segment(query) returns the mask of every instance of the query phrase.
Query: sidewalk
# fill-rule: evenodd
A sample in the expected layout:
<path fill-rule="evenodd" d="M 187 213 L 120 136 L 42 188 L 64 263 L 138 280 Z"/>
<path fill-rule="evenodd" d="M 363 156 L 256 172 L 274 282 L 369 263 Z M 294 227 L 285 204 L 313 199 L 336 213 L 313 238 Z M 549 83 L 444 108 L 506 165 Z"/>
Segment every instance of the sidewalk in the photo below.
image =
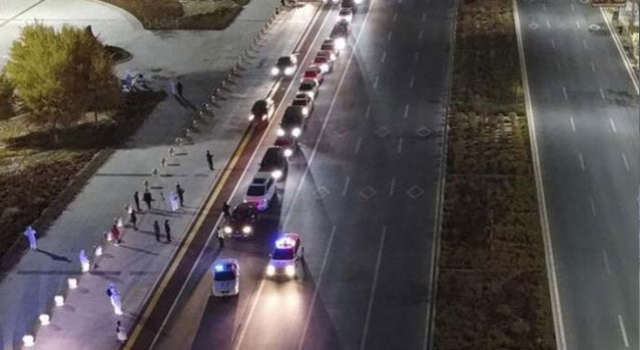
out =
<path fill-rule="evenodd" d="M 259 57 L 244 64 L 245 70 L 234 81 L 214 119 L 206 118 L 208 125 L 201 126 L 194 143 L 179 150 L 173 159 L 169 159 L 168 149 L 191 121 L 191 116 L 172 97 L 161 103 L 124 149 L 117 151 L 91 179 L 82 191 L 38 243 L 39 251 L 28 252 L 0 284 L 0 340 L 3 349 L 19 349 L 22 336 L 27 333 L 35 334 L 37 349 L 109 349 L 117 347 L 115 336 L 115 323 L 119 318 L 127 329 L 182 237 L 186 228 L 239 141 L 248 123 L 246 116 L 255 100 L 267 94 L 273 83 L 268 67 L 278 56 L 293 49 L 299 34 L 310 19 L 314 8 L 307 6 L 299 9 L 283 11 L 265 37 L 261 51 L 250 54 Z M 181 74 L 186 97 L 197 105 L 206 100 L 209 93 L 229 70 L 273 13 L 277 0 L 252 1 L 229 28 L 221 32 L 192 32 L 182 31 L 148 32 L 131 26 L 125 17 L 117 18 L 112 12 L 114 27 L 81 17 L 82 4 L 88 4 L 85 10 L 103 5 L 97 2 L 51 0 L 42 2 L 16 19 L 60 15 L 54 8 L 64 3 L 66 16 L 77 11 L 79 20 L 68 19 L 74 24 L 89 23 L 105 43 L 122 47 L 134 54 L 134 58 L 117 69 L 154 73 L 155 86 L 163 87 L 167 78 Z M 138 216 L 138 232 L 127 228 L 123 236 L 124 243 L 118 248 L 106 243 L 102 233 L 110 228 L 116 216 L 126 221 L 124 206 L 133 202 L 132 195 L 135 190 L 142 191 L 144 179 L 153 184 L 152 169 L 158 167 L 163 156 L 167 158 L 169 177 L 160 177 L 166 199 L 178 181 L 185 190 L 185 209 L 173 214 L 164 210 L 153 210 Z M 98 267 L 92 273 L 81 275 L 78 252 L 84 248 L 93 264 L 95 245 L 104 246 L 104 255 L 96 260 Z M 105 291 L 109 283 L 116 284 L 122 295 L 124 316 L 115 317 Z M 162 225 L 166 218 L 171 223 L 173 244 L 155 242 L 152 225 L 155 219 Z M 40 313 L 50 313 L 53 324 L 45 327 L 38 327 L 37 320 Z M 207 148 L 214 153 L 215 171 L 209 171 L 204 155 Z M 66 297 L 65 307 L 53 307 L 53 296 L 60 293 Z M 66 284 L 69 276 L 77 276 L 79 288 L 69 291 Z M 6 39 L 12 27 L 12 23 L 0 27 L 0 38 Z M 152 190 L 156 208 L 161 205 L 159 190 Z M 84 12 L 98 19 L 97 12 Z M 295 11 L 296 21 L 289 20 Z"/>

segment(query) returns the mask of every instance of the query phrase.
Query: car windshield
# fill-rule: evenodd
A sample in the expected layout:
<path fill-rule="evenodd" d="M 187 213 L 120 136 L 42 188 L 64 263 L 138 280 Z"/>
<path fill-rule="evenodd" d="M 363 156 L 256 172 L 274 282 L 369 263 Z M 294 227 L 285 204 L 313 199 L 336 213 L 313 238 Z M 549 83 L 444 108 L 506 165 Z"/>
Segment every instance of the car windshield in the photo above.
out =
<path fill-rule="evenodd" d="M 285 114 L 282 119 L 281 125 L 286 128 L 292 126 L 299 125 L 303 122 L 302 121 L 303 116 L 302 115 L 299 107 L 295 107 L 291 108 L 287 108 L 285 112 Z"/>
<path fill-rule="evenodd" d="M 301 99 L 297 99 L 292 102 L 292 105 L 297 106 L 303 106 L 303 107 L 307 105 L 307 104 L 306 100 Z"/>
<path fill-rule="evenodd" d="M 321 50 L 324 51 L 333 51 L 334 49 L 334 45 L 332 44 L 324 44 L 321 46 Z"/>
<path fill-rule="evenodd" d="M 246 207 L 237 207 L 232 213 L 231 217 L 232 221 L 237 222 L 242 222 L 247 220 L 250 215 L 250 210 Z"/>
<path fill-rule="evenodd" d="M 300 84 L 299 89 L 301 91 L 309 91 L 314 89 L 315 85 L 315 84 L 308 82 L 309 83 L 304 83 Z"/>
<path fill-rule="evenodd" d="M 278 149 L 269 149 L 265 154 L 265 155 L 262 160 L 261 165 L 262 167 L 266 167 L 278 164 Z"/>
<path fill-rule="evenodd" d="M 339 15 L 344 16 L 350 15 L 351 13 L 350 9 L 344 8 L 339 11 Z"/>
<path fill-rule="evenodd" d="M 287 66 L 292 64 L 291 58 L 289 57 L 280 57 L 277 62 L 277 66 Z"/>
<path fill-rule="evenodd" d="M 236 279 L 236 275 L 235 271 L 227 270 L 229 271 L 225 271 L 217 272 L 214 275 L 214 280 L 217 281 L 228 281 Z"/>
<path fill-rule="evenodd" d="M 273 253 L 272 258 L 274 260 L 293 260 L 294 256 L 294 252 L 293 249 L 289 248 L 287 249 L 275 249 Z"/>
<path fill-rule="evenodd" d="M 261 186 L 252 185 L 248 187 L 247 194 L 249 196 L 263 196 L 265 193 L 265 186 L 259 185 Z"/>

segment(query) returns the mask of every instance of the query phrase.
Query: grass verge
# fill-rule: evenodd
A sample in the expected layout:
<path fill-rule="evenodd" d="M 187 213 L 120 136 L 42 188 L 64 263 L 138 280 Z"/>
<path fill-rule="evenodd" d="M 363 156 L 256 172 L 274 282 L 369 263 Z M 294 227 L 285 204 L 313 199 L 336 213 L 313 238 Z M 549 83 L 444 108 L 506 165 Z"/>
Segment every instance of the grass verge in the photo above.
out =
<path fill-rule="evenodd" d="M 524 100 L 511 0 L 467 0 L 461 2 L 457 15 L 457 28 L 449 126 L 446 183 L 443 207 L 443 216 L 436 313 L 435 346 L 439 350 L 456 349 L 493 350 L 498 349 L 554 349 L 555 342 L 545 263 L 545 254 L 542 240 Z"/>

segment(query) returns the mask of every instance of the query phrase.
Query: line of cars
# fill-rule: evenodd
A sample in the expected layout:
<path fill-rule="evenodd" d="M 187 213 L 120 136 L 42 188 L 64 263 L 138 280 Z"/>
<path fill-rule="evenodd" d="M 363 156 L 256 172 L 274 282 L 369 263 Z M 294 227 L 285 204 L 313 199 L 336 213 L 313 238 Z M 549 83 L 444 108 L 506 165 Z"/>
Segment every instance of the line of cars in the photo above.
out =
<path fill-rule="evenodd" d="M 298 148 L 298 141 L 305 128 L 307 120 L 313 111 L 315 101 L 326 75 L 332 72 L 334 62 L 347 42 L 356 5 L 360 0 L 343 0 L 336 23 L 331 32 L 330 37 L 323 41 L 320 48 L 312 62 L 302 74 L 298 89 L 291 103 L 285 110 L 277 132 L 277 138 L 273 146 L 267 149 L 259 165 L 259 170 L 254 176 L 245 194 L 244 201 L 236 206 L 229 214 L 222 228 L 224 234 L 229 237 L 247 237 L 254 233 L 261 212 L 267 210 L 277 198 L 277 182 L 286 179 L 288 171 L 288 160 Z M 304 248 L 298 233 L 283 233 L 275 242 L 265 273 L 267 277 L 296 278 L 298 264 L 304 257 Z M 240 265 L 236 259 L 219 259 L 210 267 L 214 278 L 212 294 L 216 296 L 230 296 L 239 294 Z M 275 112 L 274 100 L 268 98 L 254 102 L 249 119 L 252 126 L 259 127 L 268 125 Z M 300 66 L 296 55 L 288 55 L 279 58 L 271 71 L 272 76 L 279 78 L 293 77 Z M 322 0 L 325 4 L 334 0 Z"/>

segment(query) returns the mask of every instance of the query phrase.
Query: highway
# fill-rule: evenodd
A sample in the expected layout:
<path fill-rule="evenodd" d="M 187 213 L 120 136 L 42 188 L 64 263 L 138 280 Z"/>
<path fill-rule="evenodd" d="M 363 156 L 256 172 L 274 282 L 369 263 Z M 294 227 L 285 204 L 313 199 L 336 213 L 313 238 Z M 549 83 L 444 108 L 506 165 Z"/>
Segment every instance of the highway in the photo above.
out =
<path fill-rule="evenodd" d="M 567 350 L 639 349 L 638 292 L 638 187 L 640 176 L 640 144 L 637 88 L 633 84 L 599 10 L 577 1 L 545 0 L 547 1 L 518 1 L 533 113 L 535 120 L 550 231 L 557 271 L 559 296 Z M 597 33 L 588 29 L 594 23 L 605 31 Z"/>
<path fill-rule="evenodd" d="M 152 311 L 149 324 L 132 348 L 168 349 L 177 344 L 194 349 L 388 349 L 392 348 L 421 349 L 426 347 L 430 313 L 429 296 L 432 290 L 432 264 L 441 173 L 445 105 L 448 91 L 452 23 L 454 12 L 454 2 L 403 0 L 370 0 L 358 8 L 348 46 L 337 59 L 334 71 L 325 79 L 297 153 L 290 160 L 289 175 L 278 189 L 278 204 L 265 211 L 254 237 L 227 241 L 223 250 L 217 251 L 214 242 L 201 258 L 192 253 L 169 284 L 157 309 Z M 274 95 L 280 106 L 270 128 L 254 135 L 233 176 L 237 178 L 222 190 L 216 205 L 227 199 L 232 206 L 240 202 L 263 153 L 275 140 L 276 123 L 295 93 L 300 71 L 292 79 L 295 86 L 284 80 Z M 305 248 L 305 257 L 296 280 L 280 281 L 265 278 L 265 270 L 275 237 L 280 232 L 298 232 Z M 210 297 L 211 276 L 205 272 L 216 257 L 236 257 L 241 264 L 241 291 L 237 298 L 222 299 Z M 323 39 L 328 37 L 337 17 L 337 9 L 326 7 L 318 18 L 299 52 L 303 67 L 308 66 Z M 204 244 L 215 220 L 209 220 L 199 234 L 195 244 Z M 208 215 L 217 218 L 221 212 L 218 206 Z M 194 272 L 189 280 L 186 273 L 195 262 Z M 176 306 L 168 317 L 168 310 L 173 302 Z M 256 158 L 251 158 L 250 151 L 256 149 Z"/>

